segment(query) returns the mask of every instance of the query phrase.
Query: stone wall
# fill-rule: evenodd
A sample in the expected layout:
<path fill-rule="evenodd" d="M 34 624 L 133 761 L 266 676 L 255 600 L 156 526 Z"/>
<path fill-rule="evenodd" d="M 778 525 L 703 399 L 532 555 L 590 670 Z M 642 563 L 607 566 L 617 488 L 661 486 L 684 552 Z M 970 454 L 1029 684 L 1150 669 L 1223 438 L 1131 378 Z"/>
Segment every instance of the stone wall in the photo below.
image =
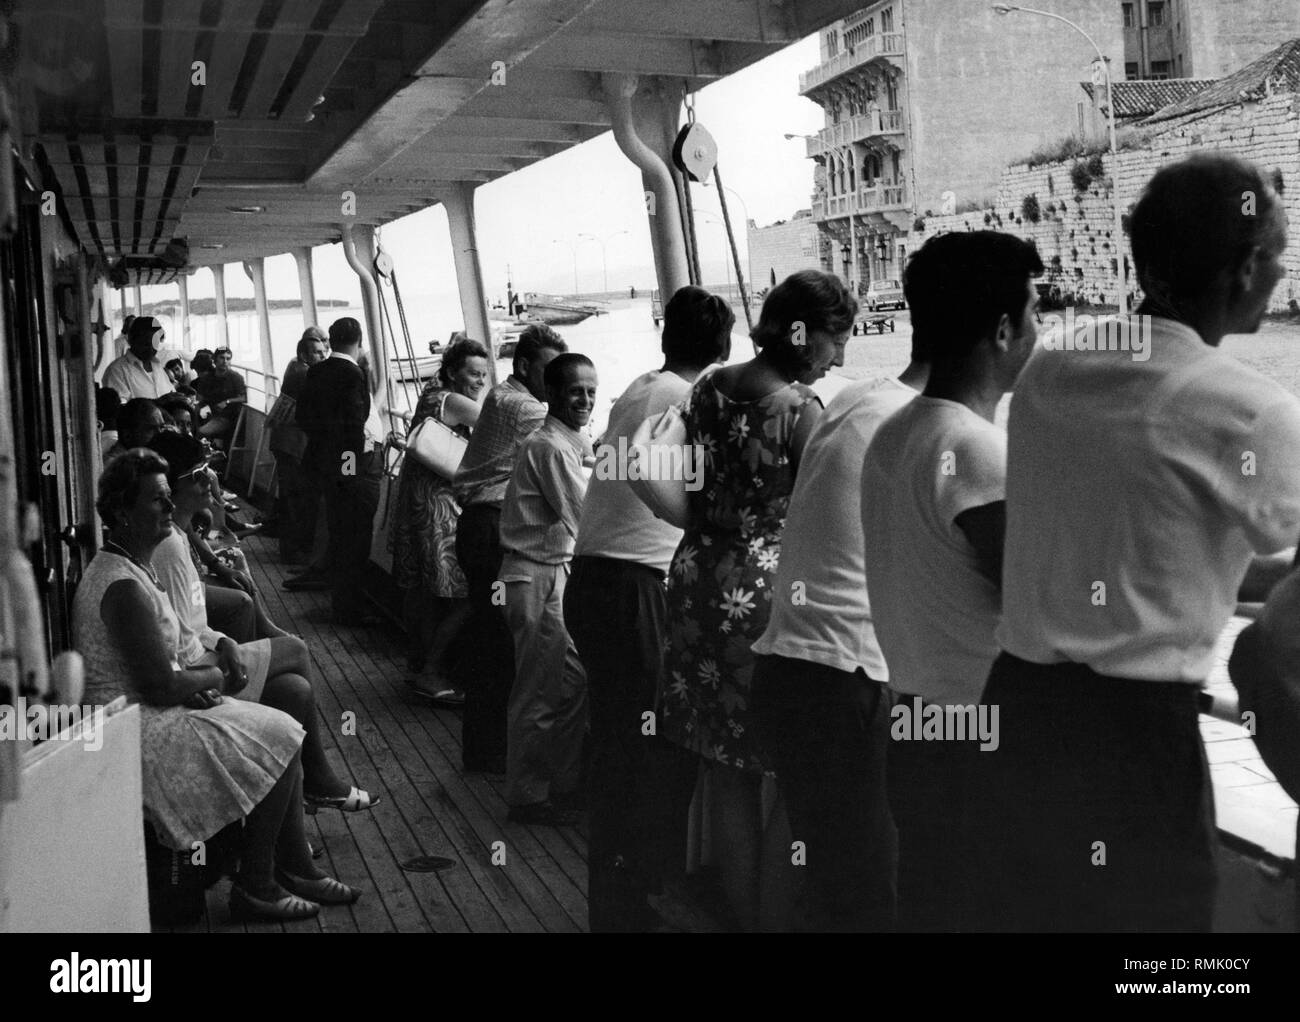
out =
<path fill-rule="evenodd" d="M 750 228 L 747 234 L 749 265 L 748 274 L 751 288 L 756 291 L 769 286 L 773 272 L 778 283 L 797 270 L 822 268 L 822 261 L 818 251 L 819 237 L 816 222 L 809 217 L 761 228 Z"/>
<path fill-rule="evenodd" d="M 1072 161 L 1030 167 L 1018 164 L 1003 171 L 993 209 L 925 218 L 923 231 L 913 231 L 908 244 L 912 252 L 931 236 L 955 230 L 1005 230 L 1033 241 L 1063 292 L 1076 303 L 1114 304 L 1118 293 L 1111 181 L 1113 176 L 1122 213 L 1132 208 L 1142 188 L 1159 167 L 1202 149 L 1231 151 L 1266 168 L 1281 170 L 1285 190 L 1283 199 L 1290 225 L 1289 247 L 1283 257 L 1286 274 L 1273 293 L 1270 311 L 1281 311 L 1300 299 L 1300 94 L 1285 94 L 1208 116 L 1196 115 L 1164 126 L 1147 140 L 1144 148 L 1119 152 L 1117 172 L 1108 153 L 1101 157 L 1103 172 L 1079 193 L 1071 178 Z M 1035 223 L 1025 216 L 1025 198 L 1031 196 L 1037 199 L 1040 219 Z M 1134 298 L 1140 295 L 1130 267 L 1129 288 Z M 1129 253 L 1126 238 L 1122 250 Z"/>

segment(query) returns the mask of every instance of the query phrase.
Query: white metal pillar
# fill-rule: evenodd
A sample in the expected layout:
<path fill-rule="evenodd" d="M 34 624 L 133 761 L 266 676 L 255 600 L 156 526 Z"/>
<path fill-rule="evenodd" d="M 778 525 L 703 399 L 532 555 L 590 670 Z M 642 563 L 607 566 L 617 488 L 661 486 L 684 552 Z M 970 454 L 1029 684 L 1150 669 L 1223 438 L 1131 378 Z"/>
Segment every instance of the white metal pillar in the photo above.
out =
<path fill-rule="evenodd" d="M 268 305 L 266 293 L 263 257 L 259 256 L 243 262 L 245 271 L 253 283 L 255 307 L 258 319 L 260 347 L 261 368 L 264 374 L 271 375 L 275 373 L 274 356 L 272 348 Z M 268 387 L 267 397 L 271 397 Z"/>
<path fill-rule="evenodd" d="M 666 303 L 676 291 L 689 283 L 690 277 L 677 186 L 668 164 L 670 152 L 664 150 L 664 125 L 669 113 L 675 121 L 680 98 L 666 82 L 649 77 L 642 88 L 636 75 L 605 73 L 602 78 L 607 108 L 610 112 L 615 139 L 621 150 L 642 172 L 656 272 L 661 297 Z"/>
<path fill-rule="evenodd" d="M 182 274 L 177 277 L 180 301 L 181 337 L 181 348 L 188 358 L 193 352 L 191 332 L 190 313 L 188 290 L 188 278 Z"/>
<path fill-rule="evenodd" d="M 469 337 L 480 341 L 491 349 L 492 337 L 487 312 L 487 302 L 478 248 L 474 204 L 476 185 L 470 182 L 459 182 L 453 191 L 443 194 L 442 200 L 447 213 L 459 294 L 465 330 Z M 495 351 L 488 361 L 490 383 L 496 384 Z"/>
<path fill-rule="evenodd" d="M 318 312 L 314 285 L 312 259 L 312 249 L 306 245 L 293 249 L 293 254 L 297 267 L 299 280 L 303 322 L 304 328 L 318 325 Z"/>
<path fill-rule="evenodd" d="M 388 369 L 386 347 L 384 343 L 378 289 L 373 270 L 375 246 L 373 226 L 345 223 L 340 225 L 344 254 L 349 264 L 360 279 L 371 367 L 370 380 L 372 393 L 385 395 Z"/>
<path fill-rule="evenodd" d="M 214 279 L 214 291 L 218 324 L 219 346 L 229 347 L 229 334 L 226 297 L 225 290 L 225 264 L 216 264 L 209 267 Z"/>
<path fill-rule="evenodd" d="M 132 296 L 133 295 L 134 314 L 138 316 L 142 315 L 143 306 L 141 285 L 137 284 L 133 286 Z"/>

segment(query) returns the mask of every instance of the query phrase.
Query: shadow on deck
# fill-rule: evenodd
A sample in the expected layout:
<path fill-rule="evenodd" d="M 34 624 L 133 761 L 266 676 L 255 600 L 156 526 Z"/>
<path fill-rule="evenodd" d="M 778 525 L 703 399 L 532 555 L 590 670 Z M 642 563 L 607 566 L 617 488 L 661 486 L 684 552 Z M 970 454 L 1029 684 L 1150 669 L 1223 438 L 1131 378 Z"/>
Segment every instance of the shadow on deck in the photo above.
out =
<path fill-rule="evenodd" d="M 329 621 L 329 592 L 287 593 L 280 586 L 288 571 L 279 563 L 274 540 L 252 536 L 241 544 L 273 620 L 306 640 L 315 665 L 318 709 L 327 723 L 327 752 L 337 772 L 383 800 L 373 811 L 351 814 L 325 810 L 307 820 L 310 840 L 325 847 L 322 869 L 365 892 L 353 907 L 325 907 L 316 919 L 290 924 L 232 923 L 227 907 L 230 882 L 226 879 L 208 891 L 206 918 L 180 931 L 263 932 L 570 932 L 587 930 L 586 823 L 577 828 L 529 827 L 505 822 L 504 780 L 461 773 L 460 714 L 431 707 L 406 689 L 405 639 L 395 627 L 340 629 Z M 407 872 L 400 865 L 422 855 L 455 859 L 453 868 L 433 873 Z"/>

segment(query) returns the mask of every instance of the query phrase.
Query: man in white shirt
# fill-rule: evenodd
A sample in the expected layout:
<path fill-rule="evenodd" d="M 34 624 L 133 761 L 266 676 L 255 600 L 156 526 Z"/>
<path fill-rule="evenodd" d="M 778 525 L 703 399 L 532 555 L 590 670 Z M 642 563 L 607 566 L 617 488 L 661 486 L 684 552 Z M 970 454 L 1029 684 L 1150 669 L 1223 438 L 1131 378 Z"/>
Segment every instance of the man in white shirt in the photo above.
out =
<path fill-rule="evenodd" d="M 124 402 L 132 398 L 155 399 L 175 390 L 174 386 L 164 367 L 163 359 L 159 357 L 159 350 L 165 337 L 163 327 L 156 318 L 147 316 L 133 318 L 127 334 L 128 350 L 110 363 L 104 371 L 102 386 L 113 388 Z"/>
<path fill-rule="evenodd" d="M 972 889 L 977 883 L 967 819 L 972 810 L 969 780 L 974 760 L 997 746 L 976 709 L 996 648 L 994 633 L 1000 611 L 1001 555 L 1004 514 L 1005 435 L 994 421 L 999 400 L 1011 389 L 1035 342 L 1037 297 L 1032 278 L 1044 270 L 1033 244 L 1006 234 L 982 231 L 942 235 L 927 242 L 910 260 L 903 280 L 914 329 L 929 340 L 932 362 L 923 393 L 878 426 L 867 450 L 861 478 L 861 522 L 865 537 L 865 573 L 873 619 L 895 699 L 888 752 L 889 798 L 899 835 L 899 926 L 906 931 L 970 929 Z"/>
<path fill-rule="evenodd" d="M 929 357 L 922 333 L 914 333 L 911 362 L 898 378 L 881 377 L 850 383 L 831 400 L 806 444 L 786 517 L 768 627 L 755 645 L 754 702 L 765 746 L 772 754 L 793 832 L 807 849 L 807 927 L 818 932 L 858 932 L 890 929 L 894 922 L 897 839 L 886 796 L 885 767 L 889 722 L 888 670 L 874 630 L 865 574 L 860 485 L 865 451 L 879 424 L 914 398 L 928 377 Z"/>
<path fill-rule="evenodd" d="M 513 638 L 516 668 L 507 710 L 507 798 L 510 821 L 543 825 L 569 825 L 577 822 L 582 746 L 587 723 L 585 674 L 563 620 L 563 598 L 587 484 L 583 466 L 592 454 L 590 442 L 582 432 L 594 408 L 597 380 L 594 365 L 585 355 L 564 352 L 551 360 L 543 371 L 549 411 L 541 427 L 522 443 L 503 498 L 499 540 L 503 553 L 499 577 L 505 588 L 503 610 Z"/>
<path fill-rule="evenodd" d="M 1082 351 L 1077 343 L 1036 351 L 1021 379 L 1010 411 L 1004 616 L 997 636 L 1002 649 L 990 675 L 985 700 L 1001 705 L 1002 746 L 978 764 L 990 803 L 980 823 L 990 928 L 1017 930 L 1204 931 L 1211 925 L 1215 883 L 1213 797 L 1198 725 L 1198 692 L 1211 667 L 1216 639 L 1231 617 L 1252 558 L 1292 546 L 1300 532 L 1300 402 L 1281 387 L 1217 349 L 1225 334 L 1255 332 L 1283 270 L 1287 223 L 1277 194 L 1257 168 L 1231 155 L 1207 153 L 1161 168 L 1131 214 L 1133 258 L 1145 299 L 1127 329 L 1145 331 L 1145 360 L 1117 347 Z"/>
<path fill-rule="evenodd" d="M 565 621 L 587 673 L 591 730 L 588 862 L 589 931 L 594 932 L 638 932 L 654 927 L 646 896 L 660 893 L 666 875 L 685 867 L 686 817 L 698 770 L 697 758 L 656 734 L 645 734 L 645 713 L 656 714 L 665 632 L 667 571 L 683 531 L 654 516 L 632 490 L 620 454 L 646 419 L 686 400 L 693 383 L 707 367 L 728 357 L 735 315 L 724 300 L 698 287 L 680 288 L 664 308 L 663 368 L 639 376 L 615 402 L 596 452 L 597 464 L 588 489 L 577 536 L 572 573 L 565 591 Z"/>

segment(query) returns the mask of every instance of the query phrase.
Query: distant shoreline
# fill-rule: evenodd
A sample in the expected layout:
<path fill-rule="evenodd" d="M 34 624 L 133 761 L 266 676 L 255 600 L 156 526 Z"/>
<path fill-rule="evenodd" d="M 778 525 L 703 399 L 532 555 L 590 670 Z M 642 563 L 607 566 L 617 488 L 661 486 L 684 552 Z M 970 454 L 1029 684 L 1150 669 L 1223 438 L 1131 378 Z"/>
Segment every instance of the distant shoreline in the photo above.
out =
<path fill-rule="evenodd" d="M 142 306 L 142 315 L 156 316 L 162 313 L 169 315 L 178 315 L 180 307 L 180 300 L 167 300 L 148 303 Z M 193 299 L 190 303 L 190 314 L 196 316 L 217 314 L 216 298 Z M 238 297 L 227 299 L 227 313 L 253 312 L 256 308 L 255 299 Z M 287 309 L 301 309 L 301 301 L 297 299 L 272 299 L 267 302 L 269 312 Z M 323 299 L 317 301 L 318 308 L 348 307 L 355 304 L 344 300 Z"/>

